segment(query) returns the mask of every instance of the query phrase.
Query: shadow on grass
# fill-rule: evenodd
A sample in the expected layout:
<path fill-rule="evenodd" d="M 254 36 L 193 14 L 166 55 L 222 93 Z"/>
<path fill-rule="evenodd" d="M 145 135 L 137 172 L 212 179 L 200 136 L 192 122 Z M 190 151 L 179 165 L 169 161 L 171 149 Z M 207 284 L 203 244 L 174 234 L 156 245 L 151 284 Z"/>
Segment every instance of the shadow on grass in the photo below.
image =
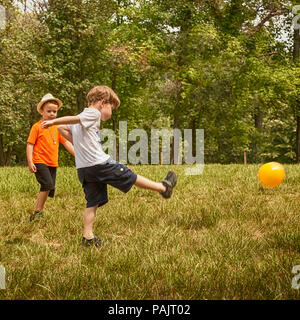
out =
<path fill-rule="evenodd" d="M 279 248 L 287 250 L 292 250 L 297 252 L 300 253 L 300 233 L 298 232 L 294 232 L 280 231 L 272 234 L 269 243 L 273 248 Z"/>
<path fill-rule="evenodd" d="M 168 221 L 169 224 L 175 225 L 183 229 L 187 230 L 199 230 L 205 228 L 211 228 L 215 226 L 217 222 L 219 214 L 218 212 L 213 211 L 209 211 L 209 210 L 205 208 L 201 208 L 199 212 L 196 212 L 182 213 L 175 216 L 170 217 Z"/>
<path fill-rule="evenodd" d="M 15 238 L 14 238 L 4 241 L 5 245 L 13 245 L 28 244 L 32 243 L 29 239 L 17 237 Z"/>

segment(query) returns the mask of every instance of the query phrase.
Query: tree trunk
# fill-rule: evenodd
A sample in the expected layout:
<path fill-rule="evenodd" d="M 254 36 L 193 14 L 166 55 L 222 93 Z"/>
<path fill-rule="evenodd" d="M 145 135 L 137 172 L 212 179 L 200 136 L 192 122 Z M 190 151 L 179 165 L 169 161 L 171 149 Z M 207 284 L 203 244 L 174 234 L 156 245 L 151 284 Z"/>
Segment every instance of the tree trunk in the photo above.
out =
<path fill-rule="evenodd" d="M 112 77 L 111 86 L 112 90 L 116 92 L 117 81 L 118 69 L 118 65 L 117 61 L 114 61 L 114 63 L 112 71 Z M 117 114 L 112 116 L 113 126 L 113 130 L 115 133 L 116 135 L 118 128 L 118 118 Z M 116 161 L 119 161 L 119 139 L 116 139 Z"/>
<path fill-rule="evenodd" d="M 297 126 L 296 143 L 296 162 L 299 163 L 300 163 L 300 116 L 297 116 Z"/>
<path fill-rule="evenodd" d="M 260 131 L 262 128 L 263 118 L 263 114 L 259 109 L 256 115 L 255 113 L 255 128 L 259 129 Z"/>
<path fill-rule="evenodd" d="M 0 136 L 0 166 L 4 166 L 5 164 L 5 159 L 3 147 L 3 139 L 1 134 Z"/>
<path fill-rule="evenodd" d="M 77 92 L 76 97 L 77 103 L 77 107 L 78 113 L 81 113 L 85 107 L 86 102 L 83 92 L 79 91 L 81 92 Z"/>
<path fill-rule="evenodd" d="M 10 164 L 11 159 L 12 155 L 12 149 L 10 146 L 7 151 L 8 152 L 4 152 L 3 137 L 4 136 L 0 135 L 0 166 L 9 166 Z"/>
<path fill-rule="evenodd" d="M 171 154 L 170 155 L 170 164 L 174 164 L 175 161 L 174 156 L 175 147 L 174 142 L 175 142 L 174 140 L 174 136 L 172 136 L 171 138 L 170 147 L 171 145 L 170 150 Z M 179 117 L 176 113 L 174 114 L 173 129 L 179 129 L 180 125 L 180 122 Z"/>
<path fill-rule="evenodd" d="M 181 31 L 178 40 L 180 47 L 177 58 L 177 64 L 180 68 L 186 64 L 187 51 L 188 33 L 191 27 L 191 22 L 192 12 L 190 8 L 186 8 L 184 13 L 184 17 L 182 20 L 180 28 Z M 173 115 L 174 116 L 173 121 L 173 129 L 180 129 L 181 123 L 182 107 L 184 104 L 181 97 L 182 89 L 182 83 L 180 79 L 175 79 L 176 84 L 175 101 L 175 105 Z M 171 164 L 174 164 L 174 137 L 171 140 L 171 151 L 170 160 Z"/>
<path fill-rule="evenodd" d="M 252 146 L 252 154 L 250 158 L 252 162 L 256 163 L 260 161 L 259 156 L 258 158 L 259 150 L 259 146 L 260 140 L 258 135 L 256 138 L 255 136 Z M 263 114 L 258 105 L 256 111 L 256 112 L 254 115 L 254 121 L 255 127 L 259 133 L 262 130 L 263 126 Z"/>
<path fill-rule="evenodd" d="M 297 104 L 295 107 L 296 121 L 297 125 L 296 136 L 296 162 L 299 163 L 300 163 L 300 109 L 300 102 L 297 98 Z M 298 61 L 300 57 L 300 30 L 296 30 L 295 28 L 294 33 L 294 49 L 293 54 L 294 62 L 298 62 Z"/>
<path fill-rule="evenodd" d="M 11 162 L 11 158 L 13 153 L 12 150 L 11 146 L 10 148 L 9 146 L 7 153 L 6 151 L 5 161 L 4 165 L 6 166 L 10 166 Z"/>
<path fill-rule="evenodd" d="M 116 139 L 116 151 L 115 156 L 116 154 L 116 159 L 114 160 L 119 161 L 119 139 Z M 113 130 L 115 134 L 116 134 L 116 133 L 118 129 L 118 121 L 117 119 L 113 119 Z"/>
<path fill-rule="evenodd" d="M 295 62 L 299 59 L 300 55 L 300 35 L 299 30 L 294 30 L 294 40 L 293 57 Z"/>

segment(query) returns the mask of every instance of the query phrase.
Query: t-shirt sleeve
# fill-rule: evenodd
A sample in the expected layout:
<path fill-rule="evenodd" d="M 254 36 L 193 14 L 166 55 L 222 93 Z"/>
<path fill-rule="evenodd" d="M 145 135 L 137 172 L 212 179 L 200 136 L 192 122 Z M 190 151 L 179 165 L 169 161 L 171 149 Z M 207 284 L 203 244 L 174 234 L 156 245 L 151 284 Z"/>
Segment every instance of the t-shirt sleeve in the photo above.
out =
<path fill-rule="evenodd" d="M 59 142 L 62 144 L 66 142 L 68 140 L 59 133 Z"/>
<path fill-rule="evenodd" d="M 100 112 L 97 112 L 97 110 L 84 110 L 83 112 L 78 115 L 81 124 L 84 128 L 88 128 L 92 126 L 98 122 L 99 122 L 100 117 L 99 116 Z"/>
<path fill-rule="evenodd" d="M 33 125 L 30 131 L 29 138 L 28 136 L 27 143 L 29 143 L 35 145 L 36 143 L 36 142 L 38 135 L 38 130 L 39 130 L 37 125 Z"/>

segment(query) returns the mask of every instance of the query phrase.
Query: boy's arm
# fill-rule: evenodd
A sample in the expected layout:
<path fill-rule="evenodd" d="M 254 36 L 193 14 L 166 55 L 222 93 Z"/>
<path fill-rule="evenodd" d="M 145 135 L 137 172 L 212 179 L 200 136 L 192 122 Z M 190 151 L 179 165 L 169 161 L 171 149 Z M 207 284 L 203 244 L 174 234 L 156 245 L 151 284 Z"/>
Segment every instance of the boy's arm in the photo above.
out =
<path fill-rule="evenodd" d="M 53 125 L 71 124 L 75 124 L 80 123 L 80 118 L 77 116 L 64 116 L 66 117 L 57 118 L 52 120 L 48 120 L 42 121 L 41 127 L 43 128 L 47 128 Z"/>
<path fill-rule="evenodd" d="M 26 152 L 27 159 L 28 165 L 30 172 L 34 173 L 35 172 L 37 171 L 36 167 L 33 162 L 32 158 L 34 145 L 30 143 L 27 143 Z"/>
<path fill-rule="evenodd" d="M 65 125 L 62 125 L 58 127 L 58 129 L 59 133 L 65 138 L 68 140 L 63 143 L 63 144 L 67 151 L 74 156 L 75 156 L 73 144 L 73 139 L 71 130 Z"/>
<path fill-rule="evenodd" d="M 65 138 L 73 144 L 73 140 L 72 133 L 69 128 L 65 125 L 60 125 L 58 128 L 59 133 Z"/>
<path fill-rule="evenodd" d="M 75 156 L 73 144 L 69 141 L 68 140 L 63 143 L 63 144 L 67 151 L 74 156 Z"/>

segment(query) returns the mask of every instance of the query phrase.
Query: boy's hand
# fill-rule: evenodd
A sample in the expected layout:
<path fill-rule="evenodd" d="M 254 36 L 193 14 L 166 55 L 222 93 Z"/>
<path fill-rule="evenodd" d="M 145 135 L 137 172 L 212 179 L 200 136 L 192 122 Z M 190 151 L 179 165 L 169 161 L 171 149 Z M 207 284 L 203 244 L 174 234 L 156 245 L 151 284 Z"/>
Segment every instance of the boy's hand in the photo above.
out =
<path fill-rule="evenodd" d="M 54 125 L 54 120 L 44 120 L 43 122 L 42 120 L 41 127 L 43 128 L 47 128 L 53 125 Z"/>
<path fill-rule="evenodd" d="M 30 163 L 28 164 L 30 172 L 35 173 L 37 170 L 35 165 L 33 164 L 35 163 Z"/>

